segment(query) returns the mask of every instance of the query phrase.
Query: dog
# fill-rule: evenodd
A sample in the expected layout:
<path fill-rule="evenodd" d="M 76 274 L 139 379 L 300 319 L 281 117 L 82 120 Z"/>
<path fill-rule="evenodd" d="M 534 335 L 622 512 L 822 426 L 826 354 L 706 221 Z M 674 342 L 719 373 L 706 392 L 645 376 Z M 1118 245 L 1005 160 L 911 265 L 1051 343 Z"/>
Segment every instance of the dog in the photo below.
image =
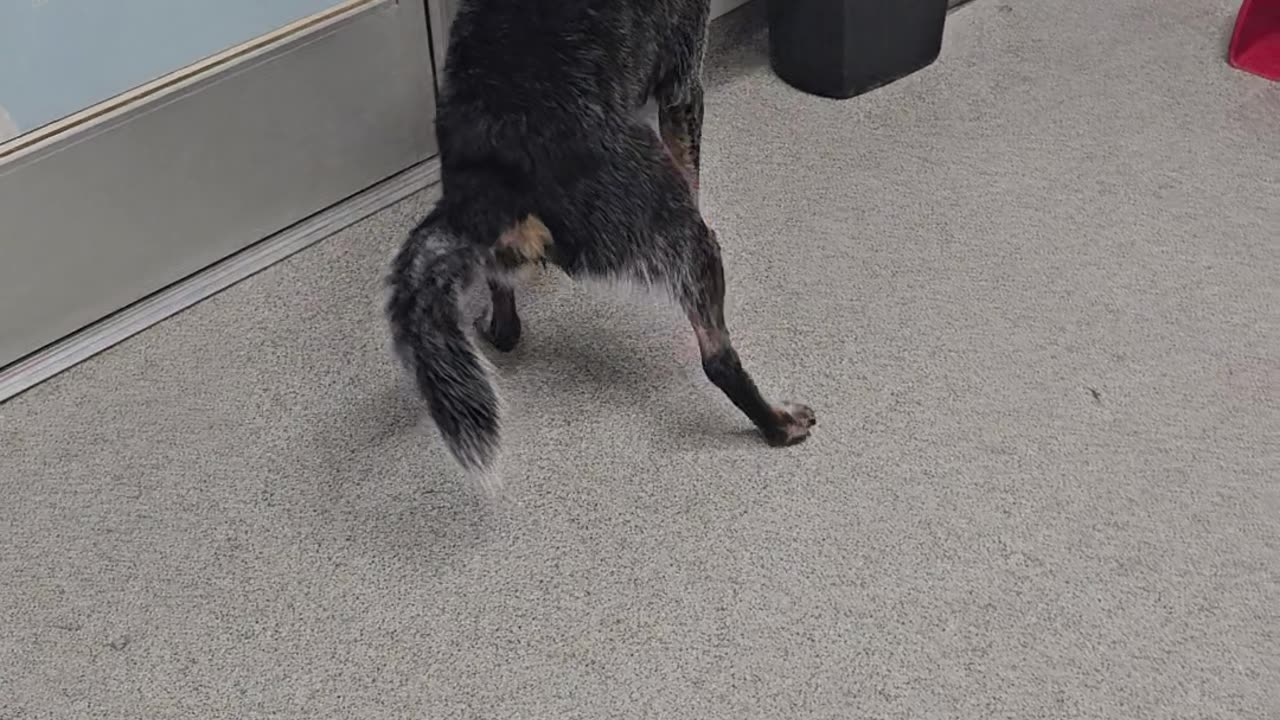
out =
<path fill-rule="evenodd" d="M 717 237 L 701 217 L 697 204 L 703 114 L 702 70 L 711 0 L 463 0 L 452 27 L 436 121 L 443 194 L 432 211 L 413 230 L 392 262 L 386 311 L 397 352 L 414 377 L 448 449 L 467 470 L 484 470 L 494 461 L 499 441 L 499 401 L 463 322 L 459 295 L 474 284 L 485 283 L 492 299 L 487 321 L 476 323 L 477 334 L 500 352 L 514 350 L 522 331 L 512 286 L 512 272 L 528 264 L 552 264 L 572 277 L 629 281 L 666 291 L 685 311 L 698 341 L 704 372 L 755 425 L 769 444 L 786 447 L 806 440 L 816 422 L 814 412 L 803 404 L 767 402 L 735 353 L 724 318 L 725 279 Z M 638 117 L 638 110 L 656 100 L 659 132 Z"/>

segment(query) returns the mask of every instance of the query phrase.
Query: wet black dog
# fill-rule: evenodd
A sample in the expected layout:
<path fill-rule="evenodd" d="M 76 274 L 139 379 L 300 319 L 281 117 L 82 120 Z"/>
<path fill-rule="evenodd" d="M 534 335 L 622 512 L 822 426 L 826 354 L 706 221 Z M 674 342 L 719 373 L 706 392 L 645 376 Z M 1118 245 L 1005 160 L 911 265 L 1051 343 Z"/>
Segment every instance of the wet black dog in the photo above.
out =
<path fill-rule="evenodd" d="M 472 283 L 487 282 L 492 294 L 492 313 L 479 332 L 500 351 L 513 349 L 521 332 L 509 272 L 527 263 L 551 262 L 571 276 L 626 280 L 664 289 L 685 309 L 697 336 L 706 375 L 754 422 L 771 445 L 789 445 L 805 440 L 816 420 L 810 408 L 795 404 L 772 405 L 763 398 L 732 347 L 723 312 L 725 282 L 717 239 L 701 217 L 696 203 L 703 105 L 701 72 L 709 15 L 709 0 L 464 0 L 453 26 L 437 123 L 444 194 L 436 207 L 412 233 L 393 262 L 387 311 L 397 348 L 410 369 L 451 452 L 468 468 L 486 467 L 496 454 L 499 425 L 498 400 L 462 323 L 458 294 Z M 638 110 L 655 98 L 660 110 L 658 134 L 638 117 Z"/>

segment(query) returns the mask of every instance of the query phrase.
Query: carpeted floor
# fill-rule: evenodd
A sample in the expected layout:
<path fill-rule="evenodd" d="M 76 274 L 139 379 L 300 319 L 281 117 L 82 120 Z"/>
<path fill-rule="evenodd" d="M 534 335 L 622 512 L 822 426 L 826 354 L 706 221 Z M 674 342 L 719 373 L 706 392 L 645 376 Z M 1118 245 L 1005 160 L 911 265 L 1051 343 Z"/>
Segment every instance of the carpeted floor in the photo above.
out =
<path fill-rule="evenodd" d="M 429 198 L 402 203 L 0 408 L 0 718 L 975 718 L 1280 718 L 1280 87 L 1229 69 L 1222 58 L 1236 3 L 1229 0 L 980 0 L 952 15 L 942 62 L 923 73 L 849 103 L 814 99 L 788 89 L 768 71 L 762 33 L 749 27 L 717 54 L 711 73 L 704 204 L 725 245 L 734 333 L 747 364 L 770 395 L 812 403 L 821 422 L 810 444 L 783 452 L 765 447 L 701 374 L 689 333 L 675 310 L 583 290 L 551 274 L 522 296 L 527 340 L 515 356 L 495 359 L 508 405 L 504 498 L 491 505 L 461 481 L 388 353 L 379 309 L 383 263 Z"/>

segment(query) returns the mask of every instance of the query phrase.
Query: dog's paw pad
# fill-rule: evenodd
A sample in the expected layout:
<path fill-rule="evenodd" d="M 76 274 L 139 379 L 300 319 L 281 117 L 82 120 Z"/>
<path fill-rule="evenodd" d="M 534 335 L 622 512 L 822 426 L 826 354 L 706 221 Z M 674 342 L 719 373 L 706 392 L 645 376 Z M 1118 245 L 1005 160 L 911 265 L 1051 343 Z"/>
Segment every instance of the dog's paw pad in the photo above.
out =
<path fill-rule="evenodd" d="M 774 408 L 776 423 L 775 428 L 767 436 L 770 443 L 776 446 L 789 446 L 797 444 L 807 439 L 812 429 L 816 424 L 816 415 L 810 407 L 794 403 L 784 403 Z"/>

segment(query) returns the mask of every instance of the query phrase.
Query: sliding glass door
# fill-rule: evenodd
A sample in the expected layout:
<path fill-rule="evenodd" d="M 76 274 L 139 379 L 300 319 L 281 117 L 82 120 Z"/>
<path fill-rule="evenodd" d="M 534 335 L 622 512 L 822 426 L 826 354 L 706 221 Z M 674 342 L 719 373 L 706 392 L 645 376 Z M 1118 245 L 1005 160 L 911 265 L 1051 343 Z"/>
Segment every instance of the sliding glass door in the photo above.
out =
<path fill-rule="evenodd" d="M 426 6 L 421 0 L 0 0 L 0 368 L 433 155 L 434 85 Z"/>

